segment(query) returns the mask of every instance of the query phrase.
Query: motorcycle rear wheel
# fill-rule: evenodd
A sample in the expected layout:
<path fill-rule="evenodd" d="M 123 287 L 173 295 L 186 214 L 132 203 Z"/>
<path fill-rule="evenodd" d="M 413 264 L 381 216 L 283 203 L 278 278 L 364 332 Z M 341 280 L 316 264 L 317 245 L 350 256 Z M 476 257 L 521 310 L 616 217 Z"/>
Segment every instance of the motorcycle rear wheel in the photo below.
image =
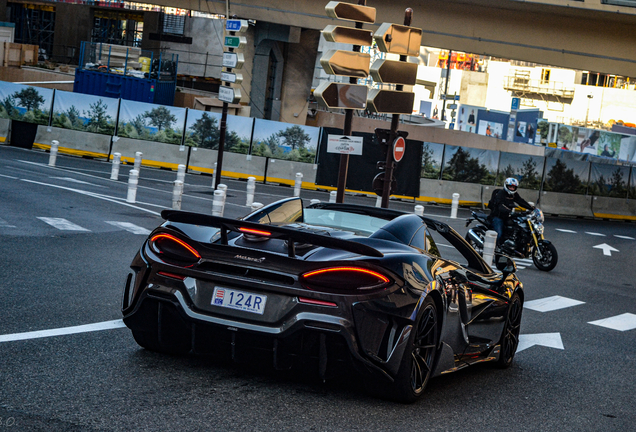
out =
<path fill-rule="evenodd" d="M 534 264 L 539 270 L 544 271 L 550 271 L 556 267 L 558 260 L 558 254 L 556 249 L 554 245 L 550 243 L 539 243 L 538 247 L 542 257 L 539 257 L 537 248 L 533 249 L 532 259 Z"/>
<path fill-rule="evenodd" d="M 468 234 L 466 234 L 465 238 L 466 240 L 470 245 L 478 254 L 483 256 L 483 248 Z M 482 238 L 481 236 L 482 240 L 483 242 L 483 236 Z"/>

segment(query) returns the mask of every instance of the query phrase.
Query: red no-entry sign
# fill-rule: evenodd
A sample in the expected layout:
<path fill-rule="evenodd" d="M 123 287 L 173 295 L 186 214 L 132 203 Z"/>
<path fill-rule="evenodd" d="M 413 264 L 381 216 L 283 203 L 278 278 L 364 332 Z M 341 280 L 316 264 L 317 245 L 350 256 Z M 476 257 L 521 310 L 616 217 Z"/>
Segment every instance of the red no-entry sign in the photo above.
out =
<path fill-rule="evenodd" d="M 400 162 L 402 159 L 404 155 L 405 151 L 405 141 L 403 137 L 399 137 L 394 141 L 393 148 L 393 158 L 395 162 Z"/>

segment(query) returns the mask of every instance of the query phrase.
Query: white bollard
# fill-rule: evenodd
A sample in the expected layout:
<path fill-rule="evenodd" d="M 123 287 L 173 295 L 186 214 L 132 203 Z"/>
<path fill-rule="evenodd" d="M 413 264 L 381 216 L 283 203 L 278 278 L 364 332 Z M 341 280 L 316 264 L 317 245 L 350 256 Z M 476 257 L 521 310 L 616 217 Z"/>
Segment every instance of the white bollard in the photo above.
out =
<path fill-rule="evenodd" d="M 294 192 L 294 197 L 299 197 L 302 185 L 302 181 L 303 175 L 302 173 L 296 173 L 295 183 Z"/>
<path fill-rule="evenodd" d="M 382 198 L 381 196 L 377 196 L 376 200 L 375 207 L 380 208 L 382 203 Z"/>
<path fill-rule="evenodd" d="M 181 208 L 183 189 L 184 184 L 183 181 L 178 180 L 174 180 L 174 184 L 172 202 L 172 209 L 176 210 L 180 210 Z"/>
<path fill-rule="evenodd" d="M 112 167 L 110 179 L 113 180 L 118 180 L 119 171 L 120 167 L 121 159 L 121 154 L 117 152 L 113 154 Z"/>
<path fill-rule="evenodd" d="M 258 202 L 253 202 L 251 206 L 252 211 L 255 211 L 263 207 L 263 204 Z"/>
<path fill-rule="evenodd" d="M 418 216 L 423 216 L 424 214 L 424 206 L 420 205 L 416 205 L 414 209 L 414 213 Z"/>
<path fill-rule="evenodd" d="M 212 208 L 212 215 L 215 216 L 223 216 L 223 210 L 224 192 L 218 189 L 214 191 L 213 205 Z"/>
<path fill-rule="evenodd" d="M 451 214 L 450 218 L 454 218 L 453 219 L 457 218 L 457 213 L 459 202 L 460 194 L 458 193 L 453 193 L 452 198 Z"/>
<path fill-rule="evenodd" d="M 321 202 L 319 199 L 311 199 L 310 202 L 311 205 L 318 204 Z"/>
<path fill-rule="evenodd" d="M 212 183 L 211 185 L 212 189 L 216 189 L 215 188 L 216 175 L 217 163 L 214 163 L 214 167 L 212 173 Z"/>
<path fill-rule="evenodd" d="M 247 189 L 246 206 L 250 208 L 252 204 L 254 199 L 255 189 L 255 177 L 248 177 L 247 184 Z"/>
<path fill-rule="evenodd" d="M 128 186 L 128 191 L 127 195 L 126 202 L 131 203 L 135 203 L 136 201 L 137 183 L 138 185 L 139 171 L 132 168 L 129 173 Z"/>
<path fill-rule="evenodd" d="M 141 165 L 142 161 L 142 157 L 143 153 L 141 152 L 136 152 L 135 154 L 135 158 L 133 168 L 139 172 L 140 170 Z"/>
<path fill-rule="evenodd" d="M 336 203 L 337 197 L 337 191 L 331 191 L 330 194 L 329 203 Z"/>
<path fill-rule="evenodd" d="M 492 230 L 488 230 L 485 234 L 483 252 L 483 257 L 487 264 L 491 265 L 493 261 L 494 255 L 497 239 L 497 232 Z"/>
<path fill-rule="evenodd" d="M 186 166 L 182 164 L 179 164 L 178 167 L 176 180 L 185 183 L 185 170 Z"/>
<path fill-rule="evenodd" d="M 227 185 L 220 183 L 217 188 L 217 190 L 221 190 L 223 193 L 223 201 L 222 203 L 223 207 L 221 211 L 221 215 L 225 214 L 224 213 L 224 209 L 227 196 Z"/>
<path fill-rule="evenodd" d="M 48 165 L 54 167 L 56 163 L 56 160 L 58 152 L 59 141 L 55 140 L 52 140 L 50 150 L 50 154 L 49 161 Z"/>

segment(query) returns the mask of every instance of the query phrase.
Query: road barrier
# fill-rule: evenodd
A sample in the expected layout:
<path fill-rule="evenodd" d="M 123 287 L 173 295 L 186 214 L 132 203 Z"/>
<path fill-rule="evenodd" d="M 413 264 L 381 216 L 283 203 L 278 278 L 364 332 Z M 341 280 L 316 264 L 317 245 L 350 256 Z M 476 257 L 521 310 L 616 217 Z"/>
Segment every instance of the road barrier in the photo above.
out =
<path fill-rule="evenodd" d="M 38 125 L 33 145 L 34 148 L 45 150 L 50 149 L 50 143 L 55 140 L 63 144 L 57 148 L 60 154 L 67 154 L 77 156 L 100 158 L 107 158 L 110 151 L 112 136 L 92 133 L 88 132 Z"/>
<path fill-rule="evenodd" d="M 136 203 L 136 195 L 139 176 L 139 171 L 135 170 L 136 169 L 131 169 L 129 173 L 128 188 L 126 202 L 131 203 Z"/>
<path fill-rule="evenodd" d="M 600 218 L 629 220 L 636 221 L 636 200 L 632 199 L 605 197 L 594 197 L 592 201 L 592 211 L 594 216 Z"/>
<path fill-rule="evenodd" d="M 174 183 L 172 202 L 172 209 L 176 210 L 180 210 L 181 206 L 183 190 L 184 183 L 180 180 L 175 180 Z"/>
<path fill-rule="evenodd" d="M 424 206 L 420 205 L 416 205 L 414 208 L 414 213 L 419 216 L 423 216 L 424 212 Z"/>
<path fill-rule="evenodd" d="M 224 193 L 222 190 L 218 189 L 214 191 L 214 196 L 212 206 L 212 215 L 215 216 L 223 216 L 223 212 L 224 202 L 223 204 L 224 197 Z"/>
<path fill-rule="evenodd" d="M 143 153 L 139 151 L 137 151 L 136 153 L 135 151 L 134 168 L 135 170 L 140 171 L 141 166 L 143 157 Z"/>
<path fill-rule="evenodd" d="M 459 203 L 460 194 L 458 193 L 453 193 L 452 196 L 451 213 L 450 218 L 455 219 L 457 218 L 457 214 Z"/>
<path fill-rule="evenodd" d="M 592 210 L 592 196 L 552 192 L 544 191 L 541 195 L 538 205 L 541 210 L 545 213 L 550 214 L 572 216 L 594 217 L 594 214 Z"/>
<path fill-rule="evenodd" d="M 227 196 L 227 185 L 220 183 L 217 188 L 217 190 L 219 190 L 223 192 L 223 197 L 222 204 L 221 215 L 225 214 L 224 213 L 224 209 Z"/>
<path fill-rule="evenodd" d="M 181 147 L 177 145 L 158 142 L 140 140 L 128 138 L 116 137 L 117 140 L 113 139 L 111 156 L 115 152 L 120 152 L 122 162 L 130 163 L 134 163 L 138 153 L 142 153 L 144 156 L 140 166 L 160 168 L 169 168 L 173 170 L 177 170 L 179 164 L 187 164 L 188 152 L 185 147 L 180 151 Z"/>
<path fill-rule="evenodd" d="M 114 153 L 112 161 L 112 166 L 110 179 L 113 180 L 117 181 L 119 173 L 120 165 L 121 154 L 119 153 Z"/>
<path fill-rule="evenodd" d="M 497 236 L 498 236 L 497 232 L 492 230 L 488 230 L 485 234 L 483 250 L 483 257 L 487 264 L 490 265 L 493 263 L 494 253 L 496 246 L 497 240 Z"/>
<path fill-rule="evenodd" d="M 178 167 L 177 172 L 177 176 L 176 180 L 178 181 L 185 182 L 185 171 L 186 167 L 185 164 L 179 164 Z"/>
<path fill-rule="evenodd" d="M 51 144 L 49 160 L 48 165 L 54 167 L 56 163 L 56 158 L 57 158 L 59 142 L 56 140 L 52 140 Z"/>
<path fill-rule="evenodd" d="M 301 173 L 296 173 L 296 176 L 294 190 L 294 197 L 298 197 L 301 195 L 300 194 L 302 183 L 303 174 Z"/>
<path fill-rule="evenodd" d="M 252 204 L 254 199 L 255 189 L 255 178 L 253 177 L 249 177 L 247 182 L 247 186 L 246 190 L 247 194 L 246 199 L 246 206 L 250 208 Z"/>
<path fill-rule="evenodd" d="M 331 191 L 330 194 L 329 203 L 336 203 L 337 197 L 337 191 Z"/>

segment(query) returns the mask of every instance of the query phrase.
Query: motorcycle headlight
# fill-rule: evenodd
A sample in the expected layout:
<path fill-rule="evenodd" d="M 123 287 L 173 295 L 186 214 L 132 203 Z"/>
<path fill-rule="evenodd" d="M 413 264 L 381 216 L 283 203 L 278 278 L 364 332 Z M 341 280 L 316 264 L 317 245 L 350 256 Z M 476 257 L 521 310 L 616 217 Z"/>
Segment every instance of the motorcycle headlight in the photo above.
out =
<path fill-rule="evenodd" d="M 544 231 L 544 226 L 540 223 L 534 223 L 533 226 L 536 233 L 540 235 L 543 235 Z"/>
<path fill-rule="evenodd" d="M 540 223 L 544 223 L 544 216 L 543 212 L 539 209 L 535 209 L 533 213 L 534 213 L 533 215 L 536 221 Z"/>

